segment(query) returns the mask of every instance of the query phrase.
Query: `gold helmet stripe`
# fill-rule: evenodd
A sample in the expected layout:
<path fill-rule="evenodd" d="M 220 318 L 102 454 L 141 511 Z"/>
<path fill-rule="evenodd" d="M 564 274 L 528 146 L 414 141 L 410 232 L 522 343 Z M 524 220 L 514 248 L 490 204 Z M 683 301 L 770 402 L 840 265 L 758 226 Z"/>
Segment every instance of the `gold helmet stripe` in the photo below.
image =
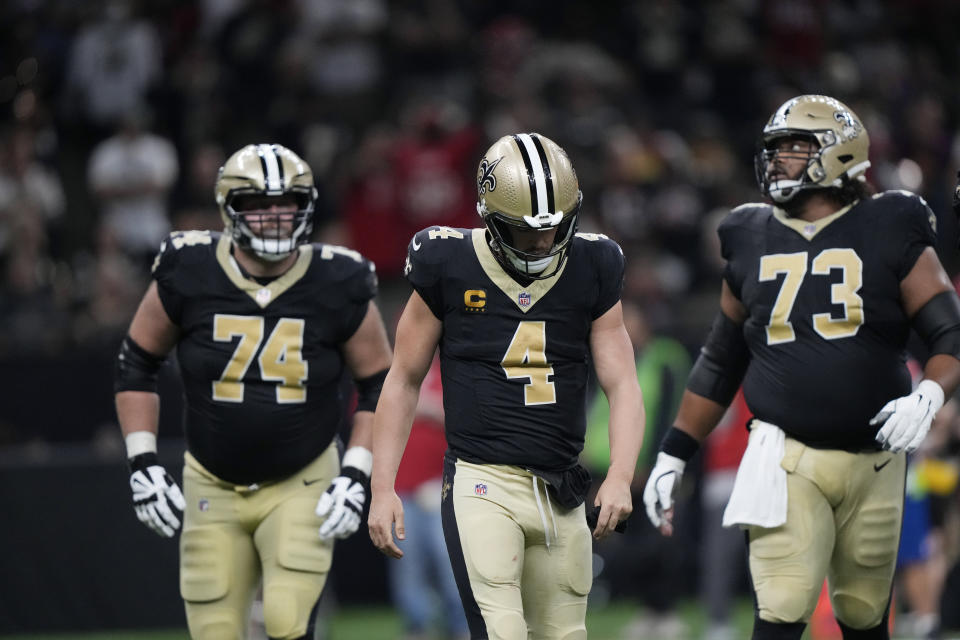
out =
<path fill-rule="evenodd" d="M 544 213 L 554 213 L 547 210 L 547 192 L 546 175 L 543 169 L 543 165 L 531 138 L 530 134 L 517 134 L 513 136 L 517 144 L 525 166 L 530 186 L 531 206 L 531 215 L 535 216 Z"/>
<path fill-rule="evenodd" d="M 283 192 L 283 172 L 282 163 L 277 155 L 276 150 L 274 145 L 266 144 L 258 144 L 257 149 L 265 179 L 265 189 L 268 194 L 272 195 Z"/>

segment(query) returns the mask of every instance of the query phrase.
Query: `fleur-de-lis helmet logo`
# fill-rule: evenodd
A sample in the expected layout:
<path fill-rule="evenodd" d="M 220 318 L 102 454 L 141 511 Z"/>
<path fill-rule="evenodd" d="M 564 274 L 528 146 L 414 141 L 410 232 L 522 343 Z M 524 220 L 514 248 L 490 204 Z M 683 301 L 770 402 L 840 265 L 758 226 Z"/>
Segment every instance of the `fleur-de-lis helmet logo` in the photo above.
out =
<path fill-rule="evenodd" d="M 488 190 L 492 191 L 496 189 L 496 178 L 493 172 L 499 163 L 503 160 L 502 156 L 496 160 L 490 163 L 486 158 L 483 158 L 479 166 L 478 175 L 478 193 L 483 196 Z"/>

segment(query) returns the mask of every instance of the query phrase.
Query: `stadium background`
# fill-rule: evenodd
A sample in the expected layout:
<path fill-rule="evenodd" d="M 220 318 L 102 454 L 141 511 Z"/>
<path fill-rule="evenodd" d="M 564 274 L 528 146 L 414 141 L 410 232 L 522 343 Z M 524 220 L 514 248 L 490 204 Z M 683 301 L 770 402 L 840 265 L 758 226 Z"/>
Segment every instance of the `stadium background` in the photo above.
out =
<path fill-rule="evenodd" d="M 729 206 L 757 199 L 752 160 L 757 132 L 778 104 L 797 93 L 826 93 L 844 100 L 862 117 L 872 139 L 870 179 L 881 189 L 905 188 L 922 194 L 938 216 L 941 261 L 957 275 L 956 224 L 948 203 L 960 155 L 959 4 L 948 0 L 766 0 L 575 2 L 449 0 L 145 0 L 137 1 L 7 0 L 0 7 L 0 409 L 0 634 L 182 626 L 183 613 L 176 589 L 176 546 L 154 536 L 133 518 L 110 390 L 115 350 L 146 284 L 156 235 L 170 229 L 220 227 L 211 191 L 216 170 L 227 154 L 249 142 L 277 141 L 299 152 L 313 167 L 323 199 L 315 238 L 357 248 L 378 263 L 385 316 L 391 319 L 408 290 L 400 278 L 406 244 L 412 232 L 429 224 L 475 227 L 474 163 L 489 142 L 510 131 L 541 131 L 568 149 L 585 192 L 581 230 L 607 233 L 621 243 L 628 258 L 625 297 L 641 305 L 654 331 L 696 349 L 714 312 L 719 273 L 712 231 Z M 339 608 L 385 604 L 383 561 L 360 534 L 339 547 L 331 585 Z M 170 367 L 163 375 L 162 456 L 175 469 L 182 449 L 176 372 Z M 127 141 L 130 159 L 92 169 L 102 142 Z"/>

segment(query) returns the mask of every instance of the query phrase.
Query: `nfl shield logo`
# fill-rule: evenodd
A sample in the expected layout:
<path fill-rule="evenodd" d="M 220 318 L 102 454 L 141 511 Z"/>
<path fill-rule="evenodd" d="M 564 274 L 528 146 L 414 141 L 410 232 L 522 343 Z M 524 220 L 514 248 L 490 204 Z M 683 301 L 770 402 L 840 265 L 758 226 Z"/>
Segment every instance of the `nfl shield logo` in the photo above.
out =
<path fill-rule="evenodd" d="M 484 483 L 479 483 L 475 485 L 475 494 L 478 496 L 485 496 L 487 492 L 487 487 Z"/>
<path fill-rule="evenodd" d="M 518 302 L 521 307 L 528 307 L 531 302 L 531 295 L 526 292 L 521 292 L 518 297 Z"/>
<path fill-rule="evenodd" d="M 208 500 L 204 498 L 199 501 L 198 507 L 201 512 L 205 512 L 209 510 L 209 502 Z"/>

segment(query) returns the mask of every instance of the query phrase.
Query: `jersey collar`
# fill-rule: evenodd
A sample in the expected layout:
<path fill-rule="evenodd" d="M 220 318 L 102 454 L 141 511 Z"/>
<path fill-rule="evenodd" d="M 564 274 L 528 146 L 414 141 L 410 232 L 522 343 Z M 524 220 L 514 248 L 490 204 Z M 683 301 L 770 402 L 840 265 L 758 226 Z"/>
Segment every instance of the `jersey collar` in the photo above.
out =
<path fill-rule="evenodd" d="M 851 209 L 858 202 L 854 202 L 825 217 L 812 222 L 790 217 L 784 210 L 778 207 L 773 207 L 773 212 L 775 219 L 800 235 L 807 240 L 811 240 L 827 226 Z"/>
<path fill-rule="evenodd" d="M 545 279 L 532 281 L 529 285 L 524 286 L 515 281 L 503 268 L 495 258 L 486 240 L 486 228 L 474 228 L 472 232 L 472 241 L 474 249 L 483 270 L 493 283 L 524 313 L 528 312 L 554 285 L 559 280 L 570 260 L 569 255 L 557 273 Z"/>
<path fill-rule="evenodd" d="M 298 257 L 290 269 L 280 276 L 267 284 L 263 285 L 245 276 L 231 253 L 232 242 L 228 234 L 222 234 L 217 246 L 217 260 L 224 272 L 235 286 L 249 295 L 260 308 L 264 308 L 302 278 L 306 272 L 312 260 L 312 245 L 307 244 L 298 246 Z"/>

